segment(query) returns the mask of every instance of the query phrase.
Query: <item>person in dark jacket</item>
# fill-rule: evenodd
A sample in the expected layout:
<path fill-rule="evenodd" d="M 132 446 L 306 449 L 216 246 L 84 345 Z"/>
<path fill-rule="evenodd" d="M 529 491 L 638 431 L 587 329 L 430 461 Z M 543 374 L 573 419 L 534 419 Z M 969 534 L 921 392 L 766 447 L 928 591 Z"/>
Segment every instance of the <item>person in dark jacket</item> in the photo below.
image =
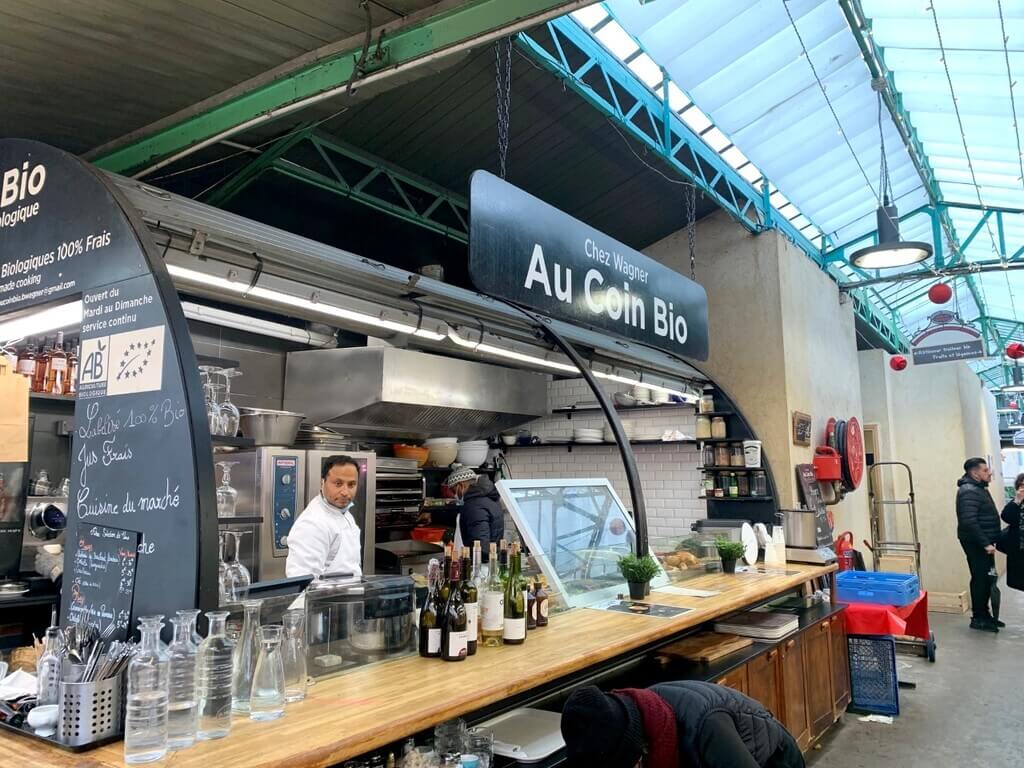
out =
<path fill-rule="evenodd" d="M 492 481 L 484 475 L 478 476 L 469 468 L 460 468 L 453 471 L 444 482 L 462 503 L 458 518 L 458 531 L 462 546 L 472 547 L 474 541 L 480 541 L 482 552 L 482 562 L 487 563 L 489 559 L 489 545 L 491 541 L 496 543 L 504 537 L 504 515 L 500 502 L 499 494 Z"/>
<path fill-rule="evenodd" d="M 606 695 L 594 686 L 581 687 L 571 694 L 562 712 L 561 731 L 566 744 L 567 762 L 570 768 L 775 768 L 803 768 L 805 764 L 801 751 L 792 736 L 762 705 L 733 689 L 702 682 L 683 681 L 657 684 L 646 689 L 621 689 Z"/>
<path fill-rule="evenodd" d="M 993 617 L 989 608 L 992 583 L 990 574 L 995 568 L 995 544 L 1000 537 L 1001 527 L 998 510 L 988 490 L 988 485 L 991 479 L 991 470 L 983 458 L 969 458 L 964 465 L 965 474 L 958 482 L 956 509 L 958 524 L 957 534 L 967 560 L 971 576 L 970 587 L 973 616 L 970 626 L 974 629 L 991 632 L 998 632 L 1000 627 L 1006 625 Z"/>
<path fill-rule="evenodd" d="M 1007 556 L 1006 574 L 1007 578 L 1007 586 L 1019 590 L 1024 590 L 1024 536 L 1022 536 L 1022 525 L 1024 514 L 1024 472 L 1016 477 L 1014 485 L 1015 495 L 1013 499 L 1006 504 L 1001 514 L 1003 521 L 1007 523 L 1008 527 L 1001 537 L 999 549 Z"/>

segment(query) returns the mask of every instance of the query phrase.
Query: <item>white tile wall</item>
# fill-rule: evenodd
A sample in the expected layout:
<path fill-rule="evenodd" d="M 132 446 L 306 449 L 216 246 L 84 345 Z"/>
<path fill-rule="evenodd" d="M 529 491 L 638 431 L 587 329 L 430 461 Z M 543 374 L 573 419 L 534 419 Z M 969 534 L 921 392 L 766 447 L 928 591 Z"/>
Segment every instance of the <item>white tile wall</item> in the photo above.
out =
<path fill-rule="evenodd" d="M 649 533 L 651 537 L 675 537 L 687 534 L 693 521 L 707 517 L 705 503 L 698 498 L 700 478 L 698 449 L 695 445 L 669 443 L 658 445 L 633 445 L 647 508 Z M 617 446 L 574 446 L 571 452 L 564 446 L 506 449 L 506 456 L 514 479 L 608 478 L 627 508 L 632 507 L 624 468 Z M 674 429 L 692 436 L 695 431 L 695 414 L 692 408 L 654 409 L 619 412 L 623 422 L 632 422 L 638 432 L 661 432 Z M 524 427 L 542 438 L 571 437 L 573 429 L 580 427 L 603 428 L 606 422 L 600 412 L 574 415 L 570 421 L 563 413 L 538 420 Z M 549 382 L 548 403 L 550 409 L 580 404 L 596 405 L 593 394 L 582 378 Z M 609 393 L 616 391 L 616 385 L 605 385 Z"/>

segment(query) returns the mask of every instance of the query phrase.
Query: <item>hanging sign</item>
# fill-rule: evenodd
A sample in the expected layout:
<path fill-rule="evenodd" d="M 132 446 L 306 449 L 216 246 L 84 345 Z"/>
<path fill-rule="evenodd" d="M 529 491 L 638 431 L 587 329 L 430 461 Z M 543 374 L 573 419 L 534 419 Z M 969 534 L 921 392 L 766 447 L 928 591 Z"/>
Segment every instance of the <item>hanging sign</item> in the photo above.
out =
<path fill-rule="evenodd" d="M 96 615 L 104 625 L 116 619 L 118 632 L 128 632 L 127 615 L 170 614 L 181 608 L 216 606 L 216 517 L 210 439 L 196 362 L 180 302 L 144 225 L 105 176 L 72 155 L 32 141 L 2 140 L 0 152 L 0 319 L 32 314 L 57 302 L 81 315 L 80 375 L 72 438 L 62 605 L 63 619 L 74 621 L 78 615 Z"/>
<path fill-rule="evenodd" d="M 974 328 L 966 324 L 954 313 L 947 311 L 938 311 L 929 316 L 929 325 L 912 339 L 912 353 L 914 365 L 918 365 L 984 358 L 986 353 L 982 335 Z"/>
<path fill-rule="evenodd" d="M 485 171 L 475 171 L 471 178 L 470 275 L 478 290 L 571 323 L 591 327 L 683 357 L 701 361 L 708 357 L 707 295 L 703 287 L 654 260 Z"/>

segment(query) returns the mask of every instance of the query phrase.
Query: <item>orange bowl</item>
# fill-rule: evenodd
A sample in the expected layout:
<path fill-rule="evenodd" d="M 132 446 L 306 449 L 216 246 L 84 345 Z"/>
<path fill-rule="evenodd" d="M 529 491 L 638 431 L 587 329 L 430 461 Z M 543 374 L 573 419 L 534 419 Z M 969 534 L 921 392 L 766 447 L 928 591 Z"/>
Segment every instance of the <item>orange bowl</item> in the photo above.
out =
<path fill-rule="evenodd" d="M 422 467 L 426 462 L 429 455 L 429 451 L 426 447 L 404 444 L 394 444 L 392 447 L 395 458 L 416 460 L 418 467 Z"/>

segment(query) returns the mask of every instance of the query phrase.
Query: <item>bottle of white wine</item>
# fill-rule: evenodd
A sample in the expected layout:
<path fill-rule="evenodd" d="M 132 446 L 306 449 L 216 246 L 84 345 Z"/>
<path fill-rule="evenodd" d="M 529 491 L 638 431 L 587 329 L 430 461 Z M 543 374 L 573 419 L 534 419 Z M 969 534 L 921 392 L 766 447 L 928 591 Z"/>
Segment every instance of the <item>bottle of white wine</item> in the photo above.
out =
<path fill-rule="evenodd" d="M 481 643 L 483 647 L 500 647 L 502 643 L 504 620 L 504 589 L 500 576 L 498 564 L 497 545 L 494 541 L 489 543 L 489 561 L 490 565 L 487 583 L 482 595 L 481 616 Z"/>
<path fill-rule="evenodd" d="M 467 614 L 463 600 L 463 593 L 459 575 L 460 563 L 458 559 L 453 559 L 449 578 L 450 592 L 444 612 L 445 616 L 442 633 L 442 639 L 441 658 L 446 661 L 462 661 L 467 657 L 468 649 Z"/>
<path fill-rule="evenodd" d="M 441 648 L 441 611 L 444 607 L 439 605 L 438 594 L 438 587 L 440 568 L 437 559 L 431 559 L 428 568 L 428 591 L 419 618 L 419 656 L 436 658 L 440 656 Z"/>
<path fill-rule="evenodd" d="M 463 547 L 461 567 L 462 567 L 461 594 L 467 617 L 467 654 L 471 656 L 476 654 L 478 641 L 479 611 L 478 590 L 476 584 L 476 572 L 471 570 L 470 551 L 468 547 Z M 480 542 L 475 542 L 478 549 Z"/>
<path fill-rule="evenodd" d="M 526 600 L 520 585 L 521 557 L 519 550 L 519 545 L 514 543 L 509 554 L 509 574 L 504 594 L 504 614 L 503 643 L 508 644 L 523 644 L 526 637 Z"/>

